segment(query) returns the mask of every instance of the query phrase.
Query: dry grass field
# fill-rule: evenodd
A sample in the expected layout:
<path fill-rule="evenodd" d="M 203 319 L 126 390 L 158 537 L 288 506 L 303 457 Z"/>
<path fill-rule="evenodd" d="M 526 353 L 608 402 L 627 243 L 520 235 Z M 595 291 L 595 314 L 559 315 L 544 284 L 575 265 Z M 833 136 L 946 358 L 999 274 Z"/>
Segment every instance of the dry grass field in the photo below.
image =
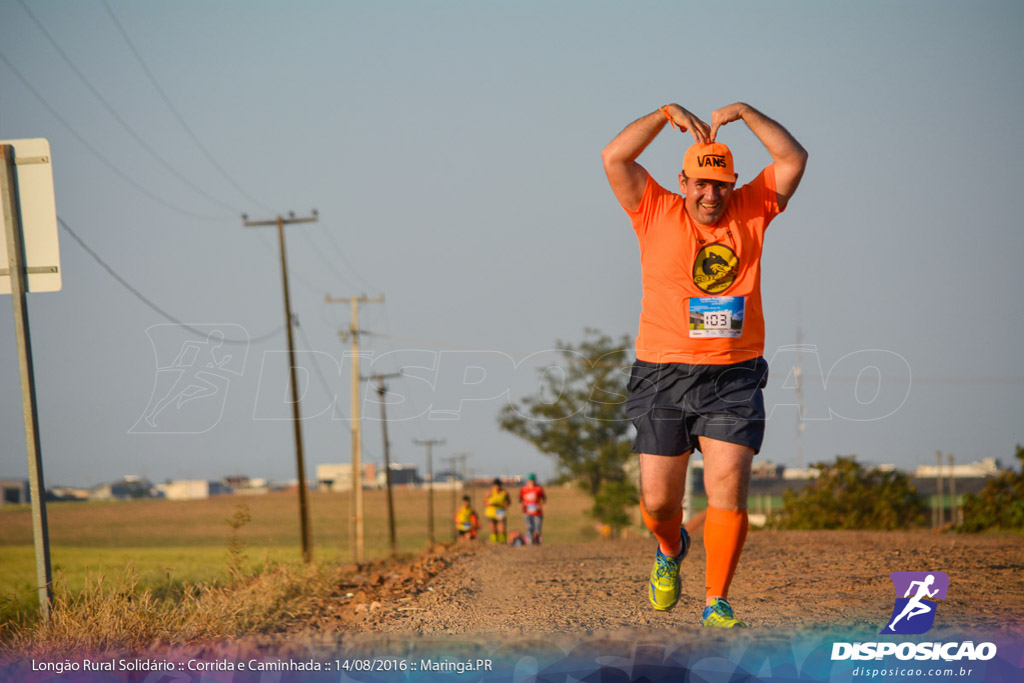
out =
<path fill-rule="evenodd" d="M 243 504 L 252 517 L 241 533 L 250 547 L 298 547 L 299 521 L 297 494 L 293 491 L 251 496 L 226 495 L 198 501 L 143 500 L 105 503 L 51 503 L 48 507 L 50 536 L 52 545 L 98 548 L 193 547 L 226 547 L 233 531 L 227 522 Z M 309 499 L 315 547 L 324 548 L 331 557 L 346 556 L 349 550 L 351 502 L 349 493 L 312 492 Z M 398 552 L 419 552 L 428 541 L 428 491 L 403 488 L 394 492 Z M 544 532 L 565 542 L 577 538 L 582 526 L 591 527 L 583 511 L 591 504 L 585 494 L 568 486 L 549 490 L 548 523 Z M 365 550 L 369 558 L 386 554 L 388 547 L 386 496 L 383 491 L 365 491 Z M 28 506 L 0 506 L 0 547 L 32 545 L 31 524 Z M 452 540 L 453 497 L 449 491 L 434 492 L 435 541 Z M 475 490 L 472 494 L 481 513 L 483 492 Z M 521 520 L 513 510 L 512 529 Z"/>
<path fill-rule="evenodd" d="M 232 559 L 228 549 L 236 533 L 247 572 L 256 573 L 271 565 L 301 565 L 297 492 L 292 491 L 250 496 L 225 495 L 198 501 L 143 500 L 105 503 L 58 503 L 48 505 L 52 566 L 70 592 L 79 593 L 91 579 L 121 577 L 129 567 L 139 589 L 150 590 L 157 596 L 180 594 L 187 584 L 225 582 Z M 27 620 L 35 608 L 35 567 L 29 506 L 0 506 L 0 623 Z M 348 493 L 312 492 L 309 499 L 315 562 L 320 568 L 352 563 L 350 524 L 351 497 Z M 593 523 L 585 514 L 590 499 L 573 487 L 551 488 L 545 535 L 552 543 L 572 543 L 596 537 Z M 412 555 L 428 548 L 428 491 L 401 488 L 394 493 L 398 555 Z M 381 558 L 390 554 L 385 492 L 365 491 L 365 561 Z M 435 491 L 433 500 L 435 541 L 452 541 L 452 494 L 447 491 Z M 229 522 L 242 509 L 251 519 L 235 532 Z M 520 516 L 513 510 L 509 530 L 525 527 Z M 482 491 L 469 491 L 481 512 Z"/>

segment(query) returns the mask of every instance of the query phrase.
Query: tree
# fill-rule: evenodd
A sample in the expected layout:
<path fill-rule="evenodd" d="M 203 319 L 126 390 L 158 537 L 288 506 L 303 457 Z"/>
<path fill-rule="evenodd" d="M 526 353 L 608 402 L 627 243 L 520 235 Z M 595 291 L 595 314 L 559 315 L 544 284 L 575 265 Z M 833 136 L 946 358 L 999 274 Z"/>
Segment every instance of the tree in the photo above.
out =
<path fill-rule="evenodd" d="M 990 529 L 1024 529 L 1024 447 L 1018 444 L 1016 448 L 1015 457 L 1021 463 L 1022 472 L 1018 473 L 1011 470 L 1002 472 L 997 476 L 987 481 L 984 488 L 977 494 L 965 494 L 963 504 L 963 522 L 958 530 L 969 532 L 974 532 Z"/>
<path fill-rule="evenodd" d="M 618 528 L 629 522 L 625 508 L 638 502 L 636 489 L 626 476 L 624 466 L 631 456 L 630 420 L 625 415 L 626 386 L 628 381 L 630 340 L 626 336 L 617 341 L 592 329 L 586 329 L 584 339 L 577 347 L 558 341 L 562 363 L 541 369 L 540 389 L 535 393 L 505 407 L 498 418 L 502 428 L 530 442 L 542 452 L 555 458 L 558 476 L 574 481 L 596 500 L 590 514 L 603 522 Z"/>
<path fill-rule="evenodd" d="M 866 470 L 851 456 L 838 456 L 833 464 L 819 463 L 812 466 L 820 471 L 819 478 L 799 493 L 785 491 L 782 512 L 771 522 L 774 527 L 789 529 L 878 529 L 891 530 L 923 525 L 925 519 L 926 505 L 923 497 L 919 495 L 906 474 L 895 470 Z"/>

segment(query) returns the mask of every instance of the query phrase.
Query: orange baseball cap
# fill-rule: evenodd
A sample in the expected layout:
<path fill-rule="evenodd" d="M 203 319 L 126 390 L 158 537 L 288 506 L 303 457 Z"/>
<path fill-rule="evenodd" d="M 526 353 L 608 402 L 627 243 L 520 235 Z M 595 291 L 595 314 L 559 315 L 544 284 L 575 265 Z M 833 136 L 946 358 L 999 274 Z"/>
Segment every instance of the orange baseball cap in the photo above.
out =
<path fill-rule="evenodd" d="M 735 182 L 738 176 L 734 171 L 733 155 L 725 144 L 718 142 L 711 143 L 696 143 L 689 147 L 685 154 L 682 169 L 687 178 L 715 180 L 726 182 Z"/>

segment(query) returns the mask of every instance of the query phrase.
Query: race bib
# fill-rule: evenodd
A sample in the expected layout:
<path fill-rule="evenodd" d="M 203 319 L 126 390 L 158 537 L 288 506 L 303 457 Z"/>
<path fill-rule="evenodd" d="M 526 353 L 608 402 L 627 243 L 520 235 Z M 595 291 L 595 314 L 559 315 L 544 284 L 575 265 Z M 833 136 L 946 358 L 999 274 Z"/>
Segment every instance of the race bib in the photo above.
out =
<path fill-rule="evenodd" d="M 526 505 L 526 511 L 529 513 L 534 513 L 538 511 L 538 505 L 535 503 L 531 503 Z"/>
<path fill-rule="evenodd" d="M 507 512 L 505 508 L 500 508 L 495 510 L 495 516 L 497 520 L 503 520 L 507 517 Z"/>
<path fill-rule="evenodd" d="M 730 297 L 712 296 L 710 297 L 690 297 L 689 302 L 689 337 L 694 338 L 709 338 L 738 337 L 742 335 L 745 304 L 745 297 Z"/>

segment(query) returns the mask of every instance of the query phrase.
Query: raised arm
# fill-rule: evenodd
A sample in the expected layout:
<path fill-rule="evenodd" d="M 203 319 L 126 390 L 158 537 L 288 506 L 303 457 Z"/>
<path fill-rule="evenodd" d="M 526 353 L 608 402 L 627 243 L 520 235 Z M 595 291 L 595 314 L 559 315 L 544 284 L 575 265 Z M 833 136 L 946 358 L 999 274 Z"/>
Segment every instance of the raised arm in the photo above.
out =
<path fill-rule="evenodd" d="M 611 188 L 622 206 L 628 209 L 634 209 L 640 204 L 646 181 L 646 171 L 635 160 L 670 120 L 682 132 L 688 130 L 699 143 L 709 141 L 710 127 L 703 121 L 679 105 L 670 104 L 636 120 L 620 132 L 602 151 L 602 160 Z"/>
<path fill-rule="evenodd" d="M 712 115 L 712 124 L 709 141 L 714 141 L 720 127 L 734 121 L 742 119 L 758 139 L 764 144 L 773 160 L 780 207 L 784 208 L 786 204 L 799 185 L 808 159 L 808 153 L 792 135 L 780 124 L 749 105 L 741 102 L 716 110 Z"/>

